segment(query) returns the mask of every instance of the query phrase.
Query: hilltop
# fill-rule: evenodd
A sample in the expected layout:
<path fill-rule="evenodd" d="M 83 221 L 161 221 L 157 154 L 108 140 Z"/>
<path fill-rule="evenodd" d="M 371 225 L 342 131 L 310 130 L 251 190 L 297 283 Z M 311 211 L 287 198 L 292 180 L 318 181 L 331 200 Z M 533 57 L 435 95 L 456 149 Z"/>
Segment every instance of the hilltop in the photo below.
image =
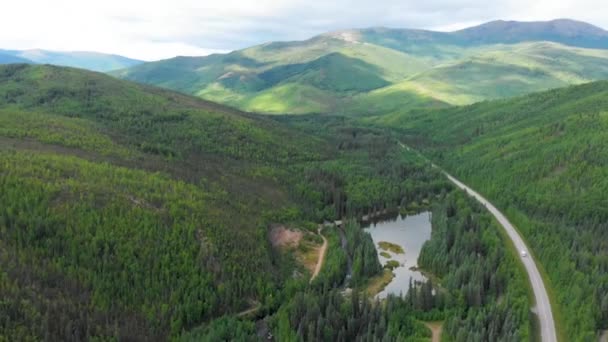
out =
<path fill-rule="evenodd" d="M 468 104 L 483 100 L 516 96 L 542 90 L 608 78 L 608 35 L 606 31 L 585 23 L 563 19 L 546 22 L 512 22 L 498 21 L 454 32 L 436 32 L 424 30 L 379 28 L 347 30 L 323 34 L 304 41 L 269 43 L 222 55 L 218 54 L 205 57 L 181 57 L 139 65 L 112 73 L 122 78 L 176 90 L 246 110 L 273 114 L 334 113 L 353 115 L 386 113 L 406 107 L 439 107 Z"/>

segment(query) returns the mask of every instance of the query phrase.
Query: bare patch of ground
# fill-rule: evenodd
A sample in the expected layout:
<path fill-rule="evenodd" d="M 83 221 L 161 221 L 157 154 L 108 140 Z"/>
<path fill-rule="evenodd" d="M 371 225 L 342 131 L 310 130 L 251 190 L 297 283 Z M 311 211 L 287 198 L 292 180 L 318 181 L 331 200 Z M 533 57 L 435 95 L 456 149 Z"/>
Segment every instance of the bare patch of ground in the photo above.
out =
<path fill-rule="evenodd" d="M 439 322 L 424 322 L 425 325 L 431 330 L 432 334 L 432 342 L 439 342 L 441 341 L 441 337 L 443 325 L 443 322 L 437 321 Z"/>
<path fill-rule="evenodd" d="M 284 248 L 292 247 L 296 247 L 299 245 L 304 233 L 298 230 L 289 229 L 282 225 L 276 225 L 271 228 L 270 233 L 270 241 L 273 247 Z"/>
<path fill-rule="evenodd" d="M 292 251 L 298 262 L 313 275 L 311 280 L 315 278 L 321 268 L 324 257 L 327 244 L 324 237 L 320 234 L 315 234 L 311 232 L 290 228 L 280 224 L 272 225 L 269 234 L 269 239 L 273 247 L 285 251 Z"/>
<path fill-rule="evenodd" d="M 601 335 L 599 341 L 600 342 L 608 342 L 608 330 L 604 330 Z"/>
<path fill-rule="evenodd" d="M 315 267 L 311 278 L 310 281 L 314 280 L 319 273 L 323 265 L 328 243 L 327 239 L 321 234 L 322 228 L 318 228 L 318 234 L 322 237 L 323 241 L 323 243 L 320 249 L 318 260 Z"/>
<path fill-rule="evenodd" d="M 259 302 L 255 301 L 251 301 L 251 307 L 245 310 L 238 313 L 237 312 L 237 317 L 242 317 L 249 316 L 254 314 L 261 308 L 261 304 Z"/>

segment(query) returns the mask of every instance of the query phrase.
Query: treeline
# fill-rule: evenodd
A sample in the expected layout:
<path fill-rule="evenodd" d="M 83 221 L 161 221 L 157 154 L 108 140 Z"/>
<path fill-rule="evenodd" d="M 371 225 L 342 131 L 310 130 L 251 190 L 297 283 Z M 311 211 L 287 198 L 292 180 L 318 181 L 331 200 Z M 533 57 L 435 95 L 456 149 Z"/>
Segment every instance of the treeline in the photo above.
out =
<path fill-rule="evenodd" d="M 375 245 L 369 233 L 365 232 L 357 222 L 353 220 L 349 220 L 343 225 L 345 234 L 346 244 L 346 249 L 348 256 L 352 262 L 352 271 L 350 286 L 355 287 L 364 284 L 370 278 L 377 275 L 382 272 L 382 266 L 379 261 Z"/>

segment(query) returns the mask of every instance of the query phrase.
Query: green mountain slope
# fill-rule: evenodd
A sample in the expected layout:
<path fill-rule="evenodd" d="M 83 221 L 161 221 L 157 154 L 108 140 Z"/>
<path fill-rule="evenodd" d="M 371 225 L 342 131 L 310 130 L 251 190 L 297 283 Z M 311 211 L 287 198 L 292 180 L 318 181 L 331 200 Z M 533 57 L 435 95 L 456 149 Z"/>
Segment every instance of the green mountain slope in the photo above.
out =
<path fill-rule="evenodd" d="M 452 104 L 468 104 L 484 100 L 511 97 L 547 89 L 588 82 L 595 80 L 608 79 L 608 50 L 592 50 L 567 47 L 559 44 L 542 42 L 543 43 L 526 43 L 515 45 L 501 45 L 484 48 L 476 52 L 474 56 L 452 63 L 441 65 L 412 77 L 403 83 L 427 93 L 434 98 Z"/>
<path fill-rule="evenodd" d="M 8 60 L 0 59 L 0 64 L 19 63 L 46 64 L 50 64 L 80 68 L 96 71 L 104 72 L 127 68 L 143 63 L 143 61 L 136 60 L 121 56 L 94 52 L 78 51 L 56 51 L 38 50 L 0 50 L 0 54 L 12 56 L 16 59 Z"/>
<path fill-rule="evenodd" d="M 326 112 L 337 109 L 353 95 L 387 85 L 422 68 L 425 63 L 400 52 L 377 46 L 350 43 L 342 40 L 325 37 L 319 37 L 303 42 L 273 43 L 227 54 L 204 57 L 180 57 L 156 63 L 148 63 L 113 73 L 119 77 L 143 83 L 152 84 L 196 95 L 206 99 L 231 105 L 246 110 L 273 113 L 297 113 Z"/>
<path fill-rule="evenodd" d="M 140 65 L 113 73 L 118 77 L 177 90 L 246 110 L 273 113 L 301 114 L 305 113 L 376 114 L 404 108 L 470 104 L 477 101 L 516 96 L 536 91 L 582 83 L 606 78 L 608 33 L 588 24 L 566 20 L 547 22 L 494 22 L 465 30 L 447 33 L 420 30 L 379 28 L 333 32 L 299 42 L 270 43 L 227 54 L 204 57 L 182 57 Z"/>
<path fill-rule="evenodd" d="M 528 240 L 547 273 L 560 309 L 567 340 L 591 340 L 596 338 L 597 331 L 608 328 L 608 260 L 606 256 L 607 244 L 608 194 L 608 150 L 606 146 L 608 127 L 608 82 L 598 82 L 535 94 L 511 100 L 496 101 L 438 111 L 417 111 L 390 115 L 374 119 L 379 124 L 398 128 L 405 139 L 419 147 L 439 164 L 460 177 L 504 209 Z"/>
<path fill-rule="evenodd" d="M 263 118 L 249 116 L 221 106 L 167 91 L 137 85 L 82 70 L 47 66 L 12 65 L 0 67 L 0 246 L 2 317 L 0 332 L 11 341 L 48 336 L 52 339 L 82 339 L 89 336 L 144 340 L 165 339 L 210 319 L 243 309 L 250 300 L 260 300 L 274 292 L 283 274 L 264 238 L 270 220 L 295 204 L 275 178 L 284 162 L 313 161 L 325 155 L 325 147 L 316 138 L 302 135 Z"/>

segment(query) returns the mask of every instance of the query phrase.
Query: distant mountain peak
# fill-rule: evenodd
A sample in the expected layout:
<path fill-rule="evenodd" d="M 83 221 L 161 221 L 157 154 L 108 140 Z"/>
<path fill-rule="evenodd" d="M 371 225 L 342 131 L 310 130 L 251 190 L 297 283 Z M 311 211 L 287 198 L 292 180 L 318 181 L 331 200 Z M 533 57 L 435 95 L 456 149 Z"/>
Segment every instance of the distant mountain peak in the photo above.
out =
<path fill-rule="evenodd" d="M 550 41 L 568 45 L 589 48 L 600 48 L 604 49 L 608 48 L 608 31 L 588 23 L 569 19 L 557 19 L 548 21 L 511 21 L 499 20 L 493 21 L 480 25 L 448 33 L 470 44 L 498 44 L 502 43 L 506 44 L 533 41 Z"/>
<path fill-rule="evenodd" d="M 122 69 L 143 63 L 143 61 L 136 60 L 129 58 L 117 55 L 85 51 L 56 51 L 40 49 L 29 49 L 25 50 L 0 50 L 0 54 L 6 56 L 0 60 L 0 64 L 16 63 L 15 61 L 32 64 L 50 64 L 80 68 L 96 71 L 106 72 L 111 70 Z M 13 56 L 10 60 L 7 56 Z"/>
<path fill-rule="evenodd" d="M 361 31 L 359 30 L 354 29 L 351 29 L 347 30 L 341 30 L 332 32 L 322 35 L 323 36 L 341 40 L 351 43 L 360 43 L 361 41 Z"/>
<path fill-rule="evenodd" d="M 608 37 L 608 31 L 588 23 L 571 19 L 557 19 L 548 21 L 522 21 L 500 20 L 491 21 L 480 25 L 452 32 L 458 34 L 476 34 L 503 33 L 533 34 L 541 32 L 573 37 L 580 36 L 587 36 Z"/>

